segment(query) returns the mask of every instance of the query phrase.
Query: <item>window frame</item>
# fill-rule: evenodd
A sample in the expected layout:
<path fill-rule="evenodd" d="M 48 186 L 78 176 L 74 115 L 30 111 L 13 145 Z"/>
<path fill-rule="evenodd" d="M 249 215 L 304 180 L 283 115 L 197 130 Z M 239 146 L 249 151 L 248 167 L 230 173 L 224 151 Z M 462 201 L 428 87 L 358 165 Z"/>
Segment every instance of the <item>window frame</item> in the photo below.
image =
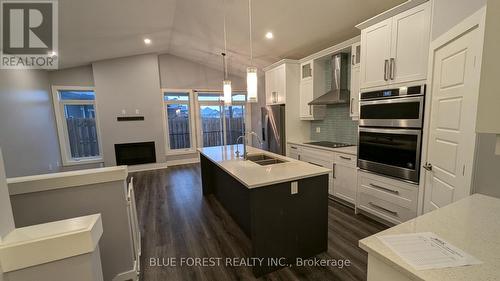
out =
<path fill-rule="evenodd" d="M 61 154 L 62 166 L 70 166 L 83 164 L 104 163 L 101 134 L 97 101 L 97 95 L 95 91 L 95 87 L 73 86 L 62 86 L 52 85 L 52 97 L 56 121 L 56 125 L 58 133 L 59 145 Z M 67 125 L 65 121 L 64 108 L 65 105 L 92 105 L 94 106 L 99 154 L 98 156 L 89 157 L 73 158 L 71 155 Z M 60 91 L 93 91 L 95 94 L 95 100 L 62 100 L 60 97 Z"/>
<path fill-rule="evenodd" d="M 174 155 L 179 155 L 197 153 L 197 148 L 195 144 L 197 143 L 196 126 L 194 111 L 194 95 L 192 89 L 180 89 L 162 88 L 160 92 L 161 92 L 163 118 L 163 131 L 165 147 L 165 156 Z M 190 147 L 181 149 L 171 149 L 170 146 L 169 129 L 167 112 L 166 107 L 169 104 L 187 104 L 189 108 L 188 112 L 189 112 L 190 139 Z M 189 100 L 187 101 L 165 101 L 164 94 L 170 92 L 176 92 L 187 93 Z"/>
<path fill-rule="evenodd" d="M 194 94 L 194 98 L 195 108 L 194 106 L 196 121 L 196 126 L 197 148 L 203 148 L 203 139 L 201 129 L 201 123 L 200 106 L 222 106 L 222 119 L 223 141 L 222 145 L 225 146 L 227 142 L 226 122 L 225 113 L 225 107 L 224 102 L 222 99 L 223 92 L 220 90 L 193 90 Z M 251 106 L 249 102 L 246 90 L 233 90 L 232 93 L 244 93 L 246 97 L 244 101 L 236 101 L 232 102 L 232 105 L 243 105 L 245 108 L 245 112 L 244 123 L 248 131 L 249 125 L 251 128 Z M 219 96 L 219 101 L 198 101 L 198 93 L 208 93 Z M 253 142 L 249 141 L 249 145 Z"/>

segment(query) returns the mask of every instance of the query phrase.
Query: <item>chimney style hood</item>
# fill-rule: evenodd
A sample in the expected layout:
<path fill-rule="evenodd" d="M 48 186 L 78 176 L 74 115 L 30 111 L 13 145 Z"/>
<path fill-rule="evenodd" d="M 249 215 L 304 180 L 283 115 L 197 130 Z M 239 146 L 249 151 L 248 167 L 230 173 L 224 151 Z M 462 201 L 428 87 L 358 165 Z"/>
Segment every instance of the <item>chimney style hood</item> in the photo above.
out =
<path fill-rule="evenodd" d="M 344 53 L 340 53 L 332 57 L 332 78 L 331 89 L 330 91 L 308 103 L 308 105 L 319 105 L 342 104 L 349 103 L 350 96 L 350 92 L 348 88 L 348 54 Z"/>

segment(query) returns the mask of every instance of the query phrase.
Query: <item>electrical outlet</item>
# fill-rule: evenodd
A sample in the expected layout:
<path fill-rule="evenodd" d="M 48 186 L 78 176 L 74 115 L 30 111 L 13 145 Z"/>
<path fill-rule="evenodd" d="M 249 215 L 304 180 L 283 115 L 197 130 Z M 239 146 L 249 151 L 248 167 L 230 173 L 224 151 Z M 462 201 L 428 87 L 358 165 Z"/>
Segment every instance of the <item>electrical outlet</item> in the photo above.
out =
<path fill-rule="evenodd" d="M 140 114 L 140 110 L 139 109 L 135 109 L 135 114 Z"/>
<path fill-rule="evenodd" d="M 321 131 L 321 127 L 316 127 L 316 133 L 320 133 Z"/>
<path fill-rule="evenodd" d="M 298 194 L 298 182 L 296 181 L 294 182 L 292 182 L 291 185 L 291 192 L 292 196 L 294 194 Z"/>

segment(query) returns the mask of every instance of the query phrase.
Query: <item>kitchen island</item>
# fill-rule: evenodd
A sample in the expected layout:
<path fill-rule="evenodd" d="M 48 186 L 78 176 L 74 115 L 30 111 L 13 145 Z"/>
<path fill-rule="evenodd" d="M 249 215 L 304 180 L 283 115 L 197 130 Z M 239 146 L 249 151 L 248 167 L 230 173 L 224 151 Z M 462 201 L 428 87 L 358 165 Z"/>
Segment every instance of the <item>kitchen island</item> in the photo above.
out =
<path fill-rule="evenodd" d="M 215 147 L 199 148 L 203 191 L 204 196 L 214 195 L 244 232 L 251 239 L 252 251 L 250 258 L 260 258 L 264 263 L 253 266 L 253 275 L 260 276 L 284 266 L 293 265 L 297 257 L 305 258 L 313 256 L 327 250 L 328 230 L 328 175 L 331 170 L 251 147 L 246 147 L 250 160 L 244 160 L 236 156 L 236 150 L 243 151 L 243 146 L 232 145 Z"/>

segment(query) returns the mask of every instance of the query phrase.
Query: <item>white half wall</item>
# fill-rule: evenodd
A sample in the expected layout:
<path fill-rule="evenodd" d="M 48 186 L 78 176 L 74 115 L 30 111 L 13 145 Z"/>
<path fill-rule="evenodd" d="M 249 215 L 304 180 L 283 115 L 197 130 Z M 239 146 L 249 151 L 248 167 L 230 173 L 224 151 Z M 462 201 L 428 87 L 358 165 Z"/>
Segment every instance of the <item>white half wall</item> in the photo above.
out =
<path fill-rule="evenodd" d="M 105 166 L 116 166 L 114 144 L 124 143 L 154 141 L 155 145 L 157 162 L 165 162 L 165 151 L 163 121 L 162 100 L 160 89 L 159 68 L 157 55 L 149 54 L 96 62 L 92 65 L 95 84 L 97 108 L 100 127 Z M 135 116 L 137 115 L 144 116 L 145 121 L 117 122 L 117 116 Z"/>

